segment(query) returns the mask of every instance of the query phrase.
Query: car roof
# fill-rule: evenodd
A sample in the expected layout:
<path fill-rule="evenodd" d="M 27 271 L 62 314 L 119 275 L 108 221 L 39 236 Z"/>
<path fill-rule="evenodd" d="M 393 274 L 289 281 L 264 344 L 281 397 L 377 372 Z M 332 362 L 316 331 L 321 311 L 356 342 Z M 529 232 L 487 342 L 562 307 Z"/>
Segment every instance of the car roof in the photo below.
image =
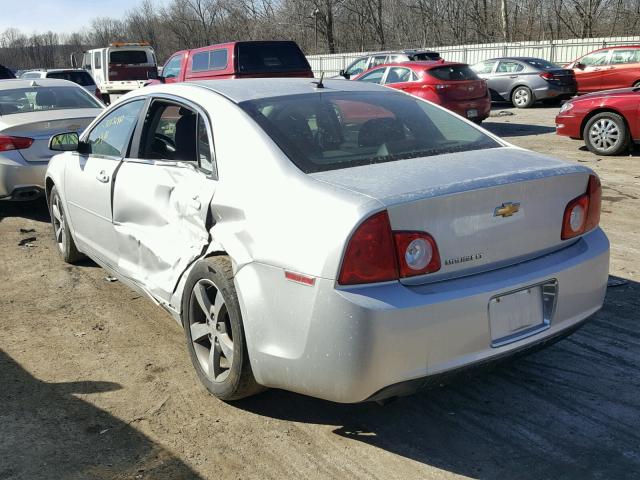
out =
<path fill-rule="evenodd" d="M 304 78 L 256 78 L 249 79 L 208 80 L 182 83 L 182 85 L 196 85 L 215 92 L 226 97 L 236 103 L 250 100 L 316 93 L 341 92 L 360 92 L 375 91 L 390 92 L 388 88 L 375 84 L 363 82 L 356 82 L 345 80 L 335 80 L 329 79 L 323 80 L 324 89 L 319 89 L 315 83 L 318 79 Z"/>
<path fill-rule="evenodd" d="M 413 69 L 414 70 L 422 70 L 450 66 L 459 66 L 461 65 L 466 66 L 467 64 L 460 62 L 454 62 L 438 60 L 422 60 L 418 61 L 393 62 L 382 64 L 372 68 L 376 68 L 394 66 L 401 66 Z"/>
<path fill-rule="evenodd" d="M 27 88 L 32 87 L 34 83 L 38 86 L 48 87 L 65 86 L 73 86 L 79 88 L 83 88 L 73 82 L 61 79 L 37 78 L 39 79 L 7 79 L 0 82 L 0 90 L 5 90 L 19 88 Z"/>
<path fill-rule="evenodd" d="M 496 57 L 477 62 L 480 63 L 487 61 L 512 60 L 521 61 L 533 60 L 536 60 L 549 61 L 538 57 L 524 56 L 511 56 L 509 57 Z"/>

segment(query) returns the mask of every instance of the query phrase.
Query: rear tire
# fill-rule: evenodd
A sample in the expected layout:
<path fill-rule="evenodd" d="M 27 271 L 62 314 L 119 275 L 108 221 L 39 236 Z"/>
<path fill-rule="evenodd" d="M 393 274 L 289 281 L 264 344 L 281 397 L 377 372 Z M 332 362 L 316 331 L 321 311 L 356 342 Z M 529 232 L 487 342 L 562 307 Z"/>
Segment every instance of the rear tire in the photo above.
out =
<path fill-rule="evenodd" d="M 64 261 L 71 264 L 75 263 L 84 258 L 84 255 L 78 251 L 72 236 L 68 225 L 66 212 L 64 210 L 61 199 L 56 186 L 53 186 L 49 196 L 49 211 L 53 229 L 54 240 L 58 251 Z"/>
<path fill-rule="evenodd" d="M 530 108 L 535 102 L 535 100 L 532 91 L 528 87 L 524 86 L 519 86 L 514 89 L 511 96 L 512 104 L 517 108 Z"/>
<path fill-rule="evenodd" d="M 182 302 L 182 315 L 187 347 L 192 363 L 201 382 L 212 395 L 224 401 L 233 401 L 258 393 L 264 388 L 255 381 L 250 364 L 241 313 L 233 279 L 231 262 L 228 256 L 218 256 L 205 259 L 196 264 L 190 273 L 185 286 Z"/>
<path fill-rule="evenodd" d="M 612 156 L 621 154 L 628 150 L 630 143 L 630 136 L 625 122 L 623 117 L 613 112 L 603 112 L 593 116 L 586 124 L 583 131 L 583 137 L 586 145 L 589 150 L 597 155 Z"/>

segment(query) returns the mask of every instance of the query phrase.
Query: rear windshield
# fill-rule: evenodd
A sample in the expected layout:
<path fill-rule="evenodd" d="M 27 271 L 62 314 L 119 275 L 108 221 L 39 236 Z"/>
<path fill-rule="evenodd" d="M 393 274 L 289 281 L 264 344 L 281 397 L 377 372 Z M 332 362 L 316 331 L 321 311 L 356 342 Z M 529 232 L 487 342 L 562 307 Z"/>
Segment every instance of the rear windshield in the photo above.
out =
<path fill-rule="evenodd" d="M 294 42 L 242 42 L 237 45 L 238 71 L 241 73 L 264 73 L 298 71 L 310 71 L 310 66 L 299 47 Z"/>
<path fill-rule="evenodd" d="M 84 89 L 73 86 L 64 86 L 62 87 L 34 87 L 5 90 L 0 90 L 0 115 L 4 115 L 33 112 L 49 110 L 55 110 L 85 108 L 102 108 L 100 104 L 89 94 Z"/>
<path fill-rule="evenodd" d="M 130 65 L 145 64 L 149 63 L 147 56 L 147 52 L 144 50 L 118 50 L 110 52 L 110 63 L 117 64 Z"/>
<path fill-rule="evenodd" d="M 478 80 L 479 78 L 473 70 L 468 65 L 456 65 L 452 66 L 444 66 L 431 69 L 426 72 L 439 80 L 448 81 L 455 81 Z"/>
<path fill-rule="evenodd" d="M 440 54 L 436 52 L 420 52 L 413 54 L 409 55 L 410 59 L 415 61 L 419 61 L 438 60 L 441 58 Z"/>
<path fill-rule="evenodd" d="M 537 69 L 544 70 L 550 70 L 561 69 L 561 67 L 555 64 L 545 60 L 541 59 L 527 59 L 523 61 Z"/>
<path fill-rule="evenodd" d="M 82 86 L 89 86 L 95 84 L 91 76 L 87 72 L 81 71 L 63 71 L 59 72 L 47 72 L 47 78 L 64 79 L 75 83 Z"/>
<path fill-rule="evenodd" d="M 307 173 L 347 168 L 356 166 L 450 153 L 499 147 L 501 145 L 478 129 L 455 117 L 446 111 L 419 99 L 398 92 L 344 92 L 316 93 L 278 97 L 243 102 L 239 105 L 262 127 L 298 168 Z"/>

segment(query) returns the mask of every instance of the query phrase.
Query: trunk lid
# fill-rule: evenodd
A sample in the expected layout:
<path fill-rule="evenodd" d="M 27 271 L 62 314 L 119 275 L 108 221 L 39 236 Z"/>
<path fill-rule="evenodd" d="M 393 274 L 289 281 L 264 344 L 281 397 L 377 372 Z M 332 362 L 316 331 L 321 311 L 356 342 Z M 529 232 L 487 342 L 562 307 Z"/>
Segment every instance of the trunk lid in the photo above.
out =
<path fill-rule="evenodd" d="M 539 74 L 548 81 L 559 85 L 568 86 L 572 85 L 576 83 L 575 76 L 573 70 L 567 69 L 555 69 L 551 70 L 547 70 Z"/>
<path fill-rule="evenodd" d="M 8 121 L 12 123 L 1 130 L 2 134 L 31 138 L 35 140 L 29 148 L 18 150 L 27 162 L 48 162 L 54 153 L 48 147 L 50 137 L 56 134 L 74 131 L 80 134 L 98 114 L 103 111 L 100 109 L 74 109 L 69 111 L 59 110 L 39 111 L 0 117 L 4 121 Z"/>
<path fill-rule="evenodd" d="M 361 193 L 376 199 L 388 210 L 392 230 L 425 231 L 433 236 L 439 248 L 442 266 L 438 272 L 402 280 L 405 284 L 421 284 L 499 268 L 539 256 L 561 248 L 568 242 L 560 239 L 564 207 L 573 199 L 585 192 L 590 170 L 582 166 L 569 164 L 516 148 L 493 149 L 384 163 L 311 174 L 318 180 Z"/>
<path fill-rule="evenodd" d="M 441 97 L 447 101 L 459 101 L 472 100 L 486 96 L 487 92 L 486 84 L 484 80 L 470 80 L 466 81 L 457 81 L 439 85 L 437 90 Z"/>

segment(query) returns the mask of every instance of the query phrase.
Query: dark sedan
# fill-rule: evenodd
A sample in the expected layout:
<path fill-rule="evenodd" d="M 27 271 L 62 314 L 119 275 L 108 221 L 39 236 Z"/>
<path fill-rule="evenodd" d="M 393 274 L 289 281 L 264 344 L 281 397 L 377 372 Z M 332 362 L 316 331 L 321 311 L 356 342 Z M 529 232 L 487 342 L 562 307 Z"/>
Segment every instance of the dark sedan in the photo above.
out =
<path fill-rule="evenodd" d="M 516 108 L 530 108 L 536 101 L 555 102 L 575 96 L 577 90 L 577 86 L 573 70 L 563 68 L 543 59 L 528 57 L 515 57 L 511 58 L 495 58 L 475 64 L 471 67 L 480 77 L 486 80 L 494 101 L 510 101 Z"/>

